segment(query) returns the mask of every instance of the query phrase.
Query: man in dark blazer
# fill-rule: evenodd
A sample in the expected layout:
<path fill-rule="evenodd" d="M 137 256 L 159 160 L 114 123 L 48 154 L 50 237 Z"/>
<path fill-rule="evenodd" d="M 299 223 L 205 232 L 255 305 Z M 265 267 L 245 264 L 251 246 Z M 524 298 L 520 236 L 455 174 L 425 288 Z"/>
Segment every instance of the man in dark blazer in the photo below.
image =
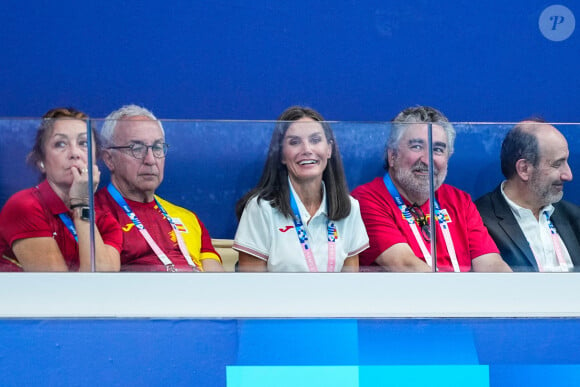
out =
<path fill-rule="evenodd" d="M 540 119 L 521 121 L 507 135 L 502 144 L 501 153 L 501 168 L 506 180 L 493 191 L 478 199 L 475 203 L 490 234 L 498 246 L 502 257 L 514 271 L 569 271 L 580 270 L 580 207 L 568 202 L 562 201 L 564 182 L 572 181 L 572 173 L 568 164 L 569 151 L 566 139 L 556 128 Z"/>

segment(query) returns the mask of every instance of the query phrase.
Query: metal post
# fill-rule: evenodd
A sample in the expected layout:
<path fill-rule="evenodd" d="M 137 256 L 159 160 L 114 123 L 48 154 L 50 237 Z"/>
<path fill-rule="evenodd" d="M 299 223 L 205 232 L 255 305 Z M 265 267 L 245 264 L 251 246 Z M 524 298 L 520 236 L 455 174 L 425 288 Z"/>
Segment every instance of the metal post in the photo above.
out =
<path fill-rule="evenodd" d="M 92 122 L 89 118 L 87 121 L 87 133 L 88 155 L 88 178 L 89 182 L 88 187 L 89 208 L 90 238 L 90 254 L 91 272 L 96 272 L 95 233 L 95 215 L 94 206 L 93 183 L 93 167 L 94 163 L 93 152 L 94 143 L 92 133 Z"/>
<path fill-rule="evenodd" d="M 437 272 L 436 238 L 436 218 L 434 202 L 435 202 L 434 187 L 434 173 L 433 152 L 433 148 L 432 123 L 428 123 L 428 153 L 429 165 L 428 169 L 429 173 L 429 213 L 431 214 L 429 222 L 431 245 L 432 267 L 432 271 Z"/>

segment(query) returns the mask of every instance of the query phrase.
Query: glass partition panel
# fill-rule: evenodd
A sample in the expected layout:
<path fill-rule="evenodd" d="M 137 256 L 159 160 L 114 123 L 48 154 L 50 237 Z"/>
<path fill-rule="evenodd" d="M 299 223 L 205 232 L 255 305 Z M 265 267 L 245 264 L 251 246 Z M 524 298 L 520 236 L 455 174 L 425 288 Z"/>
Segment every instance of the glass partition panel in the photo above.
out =
<path fill-rule="evenodd" d="M 284 157 L 289 157 L 284 163 L 295 163 L 291 169 L 299 180 L 317 173 L 317 165 L 327 164 L 327 156 L 321 157 L 319 145 L 313 143 L 312 133 L 304 138 L 304 148 L 285 156 L 281 144 L 290 141 L 285 134 L 291 122 L 281 129 L 282 124 L 270 121 L 188 121 L 162 120 L 165 137 L 141 133 L 133 137 L 125 136 L 110 139 L 108 144 L 106 129 L 104 135 L 105 148 L 104 159 L 110 157 L 114 170 L 112 179 L 120 185 L 120 190 L 143 190 L 153 188 L 155 193 L 168 202 L 192 211 L 205 226 L 220 254 L 229 256 L 238 224 L 235 204 L 248 192 L 257 186 L 270 152 L 274 161 L 268 165 L 269 174 L 276 176 L 287 167 L 281 163 Z M 348 200 L 348 190 L 382 176 L 384 146 L 390 125 L 382 123 L 332 123 L 323 125 L 331 129 L 335 138 L 327 147 L 334 161 L 338 153 L 342 155 L 346 180 L 343 196 Z M 283 271 L 309 271 L 292 219 L 287 217 L 284 224 L 263 224 L 272 230 L 260 230 L 259 246 L 251 245 L 261 254 L 271 259 L 269 248 L 273 247 L 272 258 L 290 244 L 294 262 L 265 267 L 265 259 L 263 269 Z M 334 271 L 340 271 L 348 253 L 366 247 L 364 227 L 359 216 L 356 230 L 342 232 L 343 225 L 337 221 L 336 232 L 331 235 L 340 249 L 334 259 Z M 322 225 L 322 240 L 324 256 L 316 271 L 327 271 L 329 258 L 326 253 L 328 227 L 325 220 Z M 149 147 L 164 141 L 167 145 L 166 158 L 155 158 Z M 269 189 L 275 193 L 280 191 L 279 184 L 288 186 L 285 171 Z M 121 226 L 133 233 L 134 227 L 127 217 L 120 214 Z M 282 133 L 274 148 L 269 152 L 270 142 L 275 129 Z M 343 246 L 343 240 L 355 232 L 359 235 L 359 240 Z M 101 186 L 111 179 L 107 167 L 103 165 Z M 227 270 L 233 270 L 233 265 L 228 257 L 222 257 Z M 138 159 L 146 153 L 135 155 L 135 146 L 148 153 L 145 159 Z M 324 135 L 321 124 L 313 131 L 317 136 Z M 188 232 L 195 232 L 189 225 L 180 223 Z M 284 240 L 271 242 L 282 234 L 284 230 Z M 104 121 L 95 124 L 100 128 L 107 127 Z M 331 183 L 331 192 L 336 191 L 337 183 Z M 289 197 L 286 192 L 286 208 L 290 208 Z M 157 258 L 151 257 L 149 263 L 158 263 Z M 182 215 L 176 217 L 179 223 L 185 220 Z M 143 238 L 136 238 L 144 249 Z M 153 174 L 146 178 L 145 172 Z M 321 176 L 324 169 L 318 168 Z"/>
<path fill-rule="evenodd" d="M 571 177 L 578 159 L 577 143 L 580 126 L 576 124 L 550 124 L 538 122 L 519 124 L 520 130 L 509 134 L 502 157 L 502 144 L 516 123 L 454 123 L 457 133 L 454 152 L 449 164 L 448 183 L 470 194 L 477 206 L 487 228 L 500 251 L 502 257 L 514 271 L 572 271 L 580 262 L 577 257 L 579 244 L 577 199 L 580 187 Z M 506 174 L 502 174 L 502 164 Z"/>
<path fill-rule="evenodd" d="M 0 203 L 3 205 L 9 197 L 18 191 L 33 186 L 39 182 L 40 176 L 40 172 L 36 168 L 28 166 L 26 162 L 27 155 L 31 150 L 40 121 L 39 119 L 0 119 L 0 162 L 1 167 L 0 182 Z"/>
<path fill-rule="evenodd" d="M 90 190 L 89 177 L 89 147 L 93 145 L 88 140 L 86 115 L 73 109 L 55 109 L 48 112 L 46 119 L 0 119 L 0 155 L 1 159 L 0 200 L 2 207 L 2 218 L 0 222 L 0 242 L 2 253 L 0 271 L 92 271 L 91 254 Z M 109 271 L 119 269 L 106 263 L 99 269 Z"/>
<path fill-rule="evenodd" d="M 439 272 L 455 270 L 441 222 L 448 226 L 461 272 L 471 269 L 471 259 L 487 250 L 473 247 L 469 228 L 479 216 L 468 197 L 456 190 L 461 190 L 474 200 L 495 189 L 505 179 L 501 173 L 500 154 L 502 142 L 514 123 L 454 123 L 456 138 L 452 155 L 447 162 L 438 140 L 440 133 L 436 125 L 432 126 L 435 193 L 425 176 L 429 163 L 429 148 L 414 140 L 425 135 L 407 137 L 392 147 L 391 157 L 393 182 L 409 211 L 406 215 L 393 201 L 379 209 L 368 200 L 369 186 L 387 197 L 388 191 L 384 183 L 385 145 L 392 128 L 390 123 L 330 122 L 320 126 L 331 130 L 334 137 L 331 153 L 340 153 L 348 188 L 359 201 L 367 231 L 371 236 L 370 249 L 360 252 L 354 246 L 341 254 L 359 253 L 361 271 L 382 271 L 374 259 L 394 243 L 408 243 L 415 256 L 425 257 L 434 241 L 438 248 L 434 258 Z M 232 246 L 238 225 L 236 203 L 249 191 L 258 185 L 268 158 L 272 134 L 280 124 L 272 121 L 189 121 L 161 120 L 165 135 L 149 130 L 131 132 L 131 136 L 109 138 L 97 164 L 100 175 L 99 189 L 105 189 L 111 180 L 110 167 L 119 177 L 119 187 L 132 202 L 151 201 L 149 194 L 155 192 L 163 201 L 161 207 L 174 222 L 150 231 L 154 238 L 168 239 L 179 255 L 179 235 L 197 235 L 197 256 L 192 256 L 192 262 L 199 265 L 208 252 L 201 247 L 201 234 L 210 236 L 228 271 L 233 271 L 238 257 Z M 7 200 L 17 192 L 38 185 L 42 180 L 40 164 L 27 165 L 26 160 L 33 146 L 41 121 L 37 119 L 2 119 L 0 125 L 0 203 L 3 207 Z M 552 163 L 541 157 L 531 184 L 540 194 L 545 191 L 550 203 L 557 203 L 562 190 L 565 201 L 575 203 L 580 189 L 572 174 L 578 159 L 578 124 L 554 124 L 566 140 L 570 155 L 555 158 Z M 138 226 L 122 213 L 115 218 L 121 231 L 117 233 L 106 227 L 98 233 L 110 232 L 111 244 L 139 255 L 138 249 L 148 250 L 149 258 L 121 269 L 144 271 L 166 269 L 142 234 L 123 247 L 123 239 L 128 232 L 138 231 Z M 286 235 L 294 257 L 303 268 L 293 270 L 284 265 L 265 269 L 285 271 L 309 271 L 295 228 L 296 224 L 289 218 L 284 225 L 271 224 L 265 239 L 269 249 L 277 233 Z M 562 255 L 569 271 L 576 262 L 577 234 L 573 216 L 568 215 L 571 226 L 559 226 L 557 221 L 551 222 L 565 246 Z M 301 170 L 315 170 L 318 163 L 328 162 L 319 157 L 317 147 L 311 148 L 311 138 L 307 136 L 298 158 L 284 160 L 301 166 L 292 170 L 301 179 Z M 557 271 L 561 265 L 555 252 L 555 263 L 538 262 L 532 253 L 526 255 L 527 265 L 517 262 L 500 246 L 503 257 L 515 271 Z M 417 203 L 409 189 L 409 181 L 417 183 L 417 189 L 434 196 L 440 207 L 435 233 L 422 221 L 431 219 L 431 202 Z M 335 224 L 332 234 L 338 247 L 356 232 L 344 232 Z M 284 151 L 278 146 L 274 155 L 276 168 L 287 170 L 283 163 Z M 555 206 L 555 214 L 574 214 L 575 206 L 563 207 L 561 202 Z M 105 120 L 91 120 L 91 125 L 101 134 Z M 69 231 L 61 223 L 53 235 L 55 239 Z M 306 229 L 310 232 L 309 215 L 304 205 Z M 0 228 L 7 230 L 13 223 L 3 221 Z M 269 255 L 268 250 L 255 247 L 258 254 Z M 328 269 L 327 257 L 318 272 Z M 325 245 L 328 237 L 324 235 L 319 244 Z M 385 234 L 388 244 L 376 236 Z M 524 250 L 530 243 L 520 240 Z M 3 254 L 11 259 L 9 247 Z M 455 188 L 438 188 L 441 183 Z M 28 212 L 23 212 L 22 219 L 28 219 Z M 52 225 L 61 221 L 53 216 Z M 323 222 L 323 234 L 329 230 Z M 295 193 L 302 202 L 302 193 Z M 334 271 L 342 268 L 340 261 Z M 289 124 L 281 132 L 287 133 Z M 202 223 L 208 233 L 202 232 Z"/>
<path fill-rule="evenodd" d="M 449 162 L 449 172 L 446 182 L 470 194 L 473 200 L 495 188 L 502 180 L 500 161 L 500 153 L 502 141 L 514 124 L 498 123 L 481 124 L 475 123 L 453 123 L 457 136 L 455 140 L 454 151 Z"/>

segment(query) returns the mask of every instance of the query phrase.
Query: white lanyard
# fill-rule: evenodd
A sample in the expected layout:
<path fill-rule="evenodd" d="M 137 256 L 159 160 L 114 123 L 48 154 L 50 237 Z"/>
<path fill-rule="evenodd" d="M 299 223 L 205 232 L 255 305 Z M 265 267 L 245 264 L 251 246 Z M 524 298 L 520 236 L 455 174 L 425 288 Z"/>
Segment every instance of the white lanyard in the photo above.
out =
<path fill-rule="evenodd" d="M 136 227 L 163 264 L 168 272 L 176 272 L 175 266 L 165 253 L 161 249 L 129 206 L 118 190 L 110 183 L 107 188 L 112 197 L 123 210 Z M 188 251 L 180 231 L 179 231 L 171 218 L 163 208 L 159 202 L 155 199 L 156 204 L 163 215 L 169 222 L 176 236 L 180 250 L 190 267 L 195 271 L 201 271 L 199 267 L 194 263 Z"/>
<path fill-rule="evenodd" d="M 308 242 L 308 237 L 302 221 L 294 195 L 290 188 L 290 200 L 293 213 L 293 221 L 295 225 L 295 229 L 305 257 L 306 262 L 310 272 L 316 272 L 318 271 L 314 256 L 313 255 L 312 250 Z M 337 228 L 329 218 L 327 226 L 328 253 L 327 272 L 334 272 L 336 263 L 336 251 L 335 244 L 338 237 Z"/>
<path fill-rule="evenodd" d="M 388 173 L 385 173 L 383 180 L 385 185 L 407 222 L 419 246 L 427 264 L 431 267 L 433 266 L 432 257 L 426 246 L 424 241 L 419 232 L 418 226 L 415 221 L 413 216 L 407 207 L 404 203 L 402 198 L 398 192 Z M 434 204 L 435 208 L 435 214 L 442 232 L 448 251 L 453 269 L 454 272 L 460 272 L 460 269 L 450 232 L 447 222 L 444 215 L 441 211 L 438 202 L 435 200 Z"/>
<path fill-rule="evenodd" d="M 568 272 L 568 265 L 564 257 L 561 247 L 557 232 L 554 225 L 551 221 L 547 211 L 542 211 L 545 217 L 550 230 L 551 237 L 554 249 L 559 265 L 561 272 Z M 541 263 L 540 257 L 535 253 L 530 244 L 530 248 L 538 266 L 539 272 L 544 272 L 544 269 Z"/>

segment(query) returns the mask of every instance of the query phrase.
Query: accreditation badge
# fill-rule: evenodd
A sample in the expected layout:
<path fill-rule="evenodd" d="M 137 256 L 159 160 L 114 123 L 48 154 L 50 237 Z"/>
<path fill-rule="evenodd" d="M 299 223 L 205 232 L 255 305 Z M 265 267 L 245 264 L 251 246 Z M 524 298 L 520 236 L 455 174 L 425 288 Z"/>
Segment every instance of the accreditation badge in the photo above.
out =
<path fill-rule="evenodd" d="M 442 223 L 451 223 L 452 221 L 446 209 L 440 209 L 439 212 L 439 222 Z"/>
<path fill-rule="evenodd" d="M 184 233 L 188 233 L 188 231 L 186 227 L 182 221 L 178 218 L 172 218 L 172 220 L 177 230 Z"/>

